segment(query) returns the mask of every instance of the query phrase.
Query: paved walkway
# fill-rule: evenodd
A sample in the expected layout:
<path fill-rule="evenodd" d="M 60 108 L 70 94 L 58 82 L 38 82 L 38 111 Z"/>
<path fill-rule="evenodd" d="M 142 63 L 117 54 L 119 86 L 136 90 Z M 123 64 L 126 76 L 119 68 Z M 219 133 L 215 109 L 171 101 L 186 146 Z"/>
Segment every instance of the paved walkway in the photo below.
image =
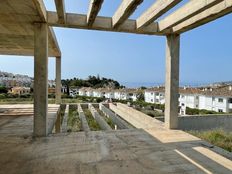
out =
<path fill-rule="evenodd" d="M 167 130 L 161 124 L 156 127 L 145 129 L 129 129 L 113 131 L 99 131 L 72 133 L 54 134 L 44 138 L 33 139 L 30 137 L 22 137 L 7 135 L 9 136 L 2 136 L 8 131 L 4 127 L 0 126 L 0 174 L 29 174 L 38 173 L 49 174 L 53 173 L 58 174 L 62 173 L 77 174 L 122 174 L 126 173 L 137 174 L 168 174 L 172 173 L 183 174 L 230 174 L 232 171 L 232 161 L 214 152 L 207 143 L 197 138 L 182 131 L 174 130 Z M 22 125 L 19 121 L 16 125 Z M 5 126 L 13 123 L 5 123 Z M 18 130 L 15 126 L 15 133 Z M 24 119 L 31 119 L 29 117 Z"/>

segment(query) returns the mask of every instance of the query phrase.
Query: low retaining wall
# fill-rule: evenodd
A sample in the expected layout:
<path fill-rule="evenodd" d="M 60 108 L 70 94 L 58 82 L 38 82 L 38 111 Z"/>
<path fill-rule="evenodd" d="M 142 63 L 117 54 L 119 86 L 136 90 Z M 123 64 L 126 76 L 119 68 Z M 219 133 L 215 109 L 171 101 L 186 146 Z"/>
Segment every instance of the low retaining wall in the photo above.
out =
<path fill-rule="evenodd" d="M 179 126 L 178 124 L 179 129 L 184 130 L 210 130 L 214 129 L 221 128 L 226 131 L 232 131 L 232 115 L 207 115 L 203 116 L 199 115 L 194 115 L 190 116 L 179 116 L 178 118 Z M 164 122 L 164 117 L 156 117 L 157 120 Z"/>
<path fill-rule="evenodd" d="M 232 131 L 232 115 L 208 115 L 204 116 L 182 116 L 178 117 L 179 124 L 179 128 L 183 130 L 209 130 L 219 128 L 221 128 L 226 131 Z"/>
<path fill-rule="evenodd" d="M 103 130 L 112 130 L 112 129 L 107 123 L 100 115 L 95 109 L 92 105 L 93 104 L 89 104 L 89 110 L 91 111 L 92 115 L 97 122 Z"/>
<path fill-rule="evenodd" d="M 67 132 L 67 122 L 69 111 L 69 105 L 67 104 L 66 106 L 64 115 L 62 124 L 61 128 L 61 132 Z"/>
<path fill-rule="evenodd" d="M 100 110 L 110 118 L 112 119 L 110 120 L 114 121 L 112 122 L 118 126 L 118 128 L 123 129 L 128 129 L 128 128 L 132 129 L 133 127 L 127 123 L 127 122 L 120 118 L 117 114 L 113 112 L 102 104 L 100 104 L 99 107 Z"/>
<path fill-rule="evenodd" d="M 126 105 L 125 104 L 117 103 L 117 105 L 111 104 L 109 104 L 110 109 L 112 110 L 125 120 L 137 128 L 145 128 L 143 129 L 156 127 L 163 124 L 159 121 L 155 119 L 154 119 L 149 116 Z"/>
<path fill-rule="evenodd" d="M 78 104 L 78 111 L 81 122 L 81 129 L 84 131 L 90 131 L 90 129 L 87 121 L 81 106 L 82 105 Z"/>

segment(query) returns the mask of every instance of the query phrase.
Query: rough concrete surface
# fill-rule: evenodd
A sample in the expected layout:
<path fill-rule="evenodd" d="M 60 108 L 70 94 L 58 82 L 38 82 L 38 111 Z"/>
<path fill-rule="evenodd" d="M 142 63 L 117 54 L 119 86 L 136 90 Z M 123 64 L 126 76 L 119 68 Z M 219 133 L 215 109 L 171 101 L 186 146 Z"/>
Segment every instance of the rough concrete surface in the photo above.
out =
<path fill-rule="evenodd" d="M 51 134 L 49 137 L 33 139 L 30 135 L 26 137 L 20 136 L 20 131 L 29 124 L 31 117 L 24 117 L 16 122 L 17 118 L 7 116 L 8 120 L 1 119 L 5 116 L 0 116 L 0 174 L 28 174 L 39 173 L 48 174 L 52 173 L 99 174 L 121 174 L 125 173 L 138 174 L 166 174 L 171 173 L 184 174 L 203 174 L 207 173 L 224 174 L 230 174 L 232 171 L 232 161 L 214 152 L 208 147 L 204 145 L 205 142 L 180 130 L 168 130 L 161 124 L 149 129 L 128 129 L 113 131 L 96 131 L 73 133 L 69 133 Z"/>

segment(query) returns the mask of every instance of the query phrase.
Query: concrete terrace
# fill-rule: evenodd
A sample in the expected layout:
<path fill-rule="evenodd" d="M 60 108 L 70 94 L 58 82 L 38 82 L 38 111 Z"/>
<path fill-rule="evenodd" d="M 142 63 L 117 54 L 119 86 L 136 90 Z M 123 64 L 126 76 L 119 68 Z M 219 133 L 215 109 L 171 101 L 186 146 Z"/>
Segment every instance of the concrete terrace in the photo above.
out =
<path fill-rule="evenodd" d="M 16 104 L 14 105 L 0 105 L 0 130 L 1 138 L 7 137 L 9 136 L 28 137 L 33 135 L 33 123 L 34 119 L 33 114 L 34 116 L 33 109 L 33 105 L 31 104 Z M 55 123 L 58 111 L 60 106 L 58 105 L 53 104 L 49 104 L 48 109 L 48 129 L 49 133 L 51 133 Z"/>
<path fill-rule="evenodd" d="M 188 174 L 192 173 L 203 174 L 217 173 L 224 174 L 231 173 L 232 167 L 231 154 L 211 145 L 206 142 L 180 130 L 172 130 L 165 128 L 164 124 L 141 113 L 130 108 L 127 109 L 135 116 L 130 116 L 132 125 L 136 127 L 137 114 L 141 114 L 142 120 L 141 126 L 146 124 L 148 128 L 128 129 L 105 131 L 86 131 L 75 133 L 65 133 L 51 134 L 47 137 L 41 138 L 32 138 L 32 122 L 33 116 L 27 114 L 29 110 L 31 112 L 32 105 L 24 105 L 20 108 L 24 107 L 25 115 L 19 110 L 19 115 L 15 112 L 19 105 L 1 107 L 1 111 L 6 108 L 9 110 L 0 116 L 0 160 L 1 174 L 11 174 L 15 173 L 19 174 L 32 173 L 56 173 L 105 174 L 111 173 L 112 174 L 131 173 L 135 174 L 150 173 L 164 174 L 169 173 Z M 122 110 L 128 106 L 122 105 L 114 106 L 122 112 L 120 116 L 125 119 L 126 112 Z M 57 111 L 57 107 L 53 106 L 50 110 Z M 149 120 L 149 125 L 145 122 Z"/>
<path fill-rule="evenodd" d="M 157 35 L 162 37 L 166 37 L 166 69 L 165 92 L 165 124 L 167 128 L 174 129 L 178 129 L 178 98 L 179 80 L 180 38 L 181 34 L 215 20 L 232 12 L 232 0 L 208 0 L 184 1 L 183 5 L 175 10 L 170 14 L 161 19 L 161 17 L 183 0 L 157 0 L 135 20 L 128 19 L 143 2 L 143 0 L 123 0 L 113 15 L 114 16 L 97 16 L 105 0 L 90 0 L 89 7 L 87 14 L 67 13 L 65 9 L 65 0 L 54 0 L 56 11 L 47 11 L 43 0 L 6 0 L 0 2 L 0 54 L 7 55 L 13 55 L 34 56 L 34 113 L 35 117 L 34 126 L 34 136 L 48 136 L 47 110 L 48 106 L 48 57 L 55 57 L 56 61 L 56 103 L 61 103 L 61 61 L 62 55 L 52 27 L 58 27 L 105 31 L 150 35 Z"/>

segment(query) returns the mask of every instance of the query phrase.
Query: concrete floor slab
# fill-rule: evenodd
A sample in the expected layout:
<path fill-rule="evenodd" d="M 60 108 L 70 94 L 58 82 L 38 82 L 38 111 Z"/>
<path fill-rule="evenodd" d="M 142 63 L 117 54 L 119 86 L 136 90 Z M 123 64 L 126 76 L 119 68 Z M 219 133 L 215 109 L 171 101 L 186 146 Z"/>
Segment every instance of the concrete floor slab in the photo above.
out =
<path fill-rule="evenodd" d="M 47 137 L 33 139 L 29 132 L 27 136 L 19 136 L 31 130 L 30 124 L 32 117 L 25 116 L 18 120 L 19 118 L 10 121 L 8 120 L 0 119 L 0 174 L 29 174 L 38 173 L 49 174 L 54 173 L 58 174 L 62 173 L 77 174 L 120 174 L 124 173 L 143 174 L 169 174 L 173 173 L 182 174 L 209 174 L 213 173 L 220 174 L 230 174 L 232 171 L 232 161 L 214 152 L 209 148 L 203 145 L 204 141 L 201 140 L 182 131 L 161 129 L 162 125 L 158 125 L 159 129 L 155 128 L 145 129 L 128 129 L 113 131 L 96 131 L 72 133 L 68 133 L 52 134 Z M 8 115 L 5 119 L 9 119 Z"/>

